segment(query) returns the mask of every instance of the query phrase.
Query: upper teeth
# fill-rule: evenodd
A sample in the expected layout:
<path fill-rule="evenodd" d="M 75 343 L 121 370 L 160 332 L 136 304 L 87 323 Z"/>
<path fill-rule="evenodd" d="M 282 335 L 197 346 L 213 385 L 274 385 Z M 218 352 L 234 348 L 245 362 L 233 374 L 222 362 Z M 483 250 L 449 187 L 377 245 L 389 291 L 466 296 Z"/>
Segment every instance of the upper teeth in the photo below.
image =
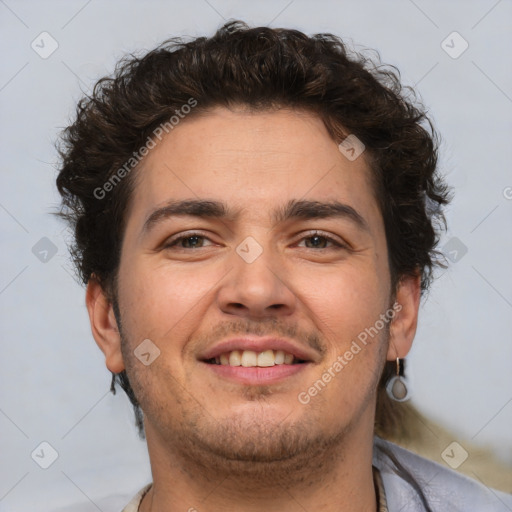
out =
<path fill-rule="evenodd" d="M 292 364 L 294 361 L 294 356 L 281 350 L 266 350 L 259 353 L 249 350 L 239 351 L 241 350 L 234 350 L 234 351 L 222 354 L 214 359 L 217 364 L 234 366 L 253 367 L 268 367 L 283 364 Z"/>

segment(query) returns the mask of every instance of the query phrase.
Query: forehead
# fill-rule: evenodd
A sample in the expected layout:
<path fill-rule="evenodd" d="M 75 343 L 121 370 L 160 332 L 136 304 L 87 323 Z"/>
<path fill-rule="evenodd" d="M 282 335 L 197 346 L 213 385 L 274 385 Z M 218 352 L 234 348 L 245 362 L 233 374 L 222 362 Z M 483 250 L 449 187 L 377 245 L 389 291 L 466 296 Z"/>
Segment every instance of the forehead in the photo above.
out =
<path fill-rule="evenodd" d="M 184 119 L 146 156 L 137 174 L 137 183 L 131 205 L 143 216 L 152 208 L 164 204 L 170 200 L 184 198 L 211 198 L 220 199 L 251 216 L 263 217 L 267 213 L 269 222 L 275 205 L 301 199 L 342 201 L 349 204 L 367 203 L 366 208 L 375 209 L 376 205 L 371 184 L 370 170 L 363 155 L 352 161 L 344 156 L 318 116 L 308 112 L 284 109 L 276 111 L 250 112 L 239 110 L 234 111 L 218 107 L 207 113 Z"/>

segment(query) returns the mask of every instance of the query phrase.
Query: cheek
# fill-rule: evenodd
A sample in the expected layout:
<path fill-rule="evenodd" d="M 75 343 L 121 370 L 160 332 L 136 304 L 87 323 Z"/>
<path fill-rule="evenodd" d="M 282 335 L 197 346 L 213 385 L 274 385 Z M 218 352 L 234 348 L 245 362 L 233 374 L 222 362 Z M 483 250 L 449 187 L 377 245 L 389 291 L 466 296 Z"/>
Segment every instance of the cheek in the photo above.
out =
<path fill-rule="evenodd" d="M 222 273 L 213 268 L 200 270 L 192 265 L 172 266 L 168 263 L 157 264 L 141 261 L 138 265 L 126 266 L 121 274 L 122 292 L 124 312 L 123 318 L 124 330 L 131 338 L 142 339 L 149 338 L 159 345 L 177 347 L 179 343 L 168 344 L 169 340 L 184 340 L 198 324 L 203 313 L 214 283 L 222 277 Z"/>
<path fill-rule="evenodd" d="M 386 294 L 374 268 L 363 269 L 354 265 L 347 264 L 327 269 L 304 269 L 296 272 L 296 277 L 294 281 L 294 290 L 300 302 L 302 302 L 313 318 L 319 321 L 318 327 L 330 338 L 339 339 L 342 343 L 346 341 L 348 337 L 355 336 L 363 329 L 373 325 L 387 306 Z"/>
<path fill-rule="evenodd" d="M 381 347 L 385 345 L 387 334 L 386 327 L 382 328 L 380 317 L 388 307 L 386 292 L 382 287 L 382 283 L 377 277 L 375 272 L 362 272 L 355 269 L 344 268 L 325 273 L 317 273 L 308 277 L 302 277 L 300 281 L 296 281 L 297 290 L 305 290 L 299 294 L 308 315 L 322 334 L 327 351 L 323 370 L 329 370 L 337 376 L 332 379 L 333 384 L 332 389 L 340 387 L 348 389 L 361 387 L 362 380 L 375 373 L 382 357 Z M 339 364 L 334 369 L 333 366 L 337 360 Z"/>

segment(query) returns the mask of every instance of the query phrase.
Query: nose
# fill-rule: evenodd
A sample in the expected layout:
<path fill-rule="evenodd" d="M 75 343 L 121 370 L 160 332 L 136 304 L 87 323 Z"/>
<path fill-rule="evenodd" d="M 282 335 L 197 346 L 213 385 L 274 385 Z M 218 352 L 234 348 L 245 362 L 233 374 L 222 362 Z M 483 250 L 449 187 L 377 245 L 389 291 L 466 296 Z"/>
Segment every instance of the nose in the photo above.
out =
<path fill-rule="evenodd" d="M 241 317 L 259 319 L 266 317 L 287 316 L 292 314 L 295 309 L 297 298 L 286 282 L 286 277 L 278 257 L 270 249 L 266 249 L 253 261 L 245 259 L 235 250 L 230 261 L 232 270 L 226 275 L 219 290 L 217 297 L 219 308 L 225 313 Z"/>

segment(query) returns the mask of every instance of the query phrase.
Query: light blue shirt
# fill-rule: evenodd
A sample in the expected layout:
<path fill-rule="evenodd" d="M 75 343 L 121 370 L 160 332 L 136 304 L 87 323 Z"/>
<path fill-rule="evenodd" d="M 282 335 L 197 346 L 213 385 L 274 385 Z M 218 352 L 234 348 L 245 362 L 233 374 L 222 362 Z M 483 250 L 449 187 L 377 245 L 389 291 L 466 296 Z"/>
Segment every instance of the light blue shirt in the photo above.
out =
<path fill-rule="evenodd" d="M 384 488 L 388 512 L 425 512 L 425 508 L 416 489 L 408 482 L 403 470 L 408 471 L 419 486 L 425 496 L 428 504 L 433 512 L 512 512 L 512 495 L 504 493 L 488 487 L 449 468 L 418 455 L 395 444 L 375 436 L 374 442 L 373 465 L 379 470 Z M 139 505 L 144 494 L 152 484 L 148 484 L 132 499 L 122 512 L 137 512 Z M 388 450 L 403 468 L 397 468 L 391 458 L 383 450 Z"/>
<path fill-rule="evenodd" d="M 421 501 L 417 491 L 397 471 L 394 464 L 381 448 L 388 449 L 419 484 L 432 511 L 437 512 L 512 512 L 512 495 L 507 494 L 488 487 L 449 468 L 420 456 L 393 443 L 384 440 L 376 436 L 374 443 L 373 465 L 379 469 L 385 490 L 387 503 L 389 512 L 422 512 L 426 510 Z"/>

